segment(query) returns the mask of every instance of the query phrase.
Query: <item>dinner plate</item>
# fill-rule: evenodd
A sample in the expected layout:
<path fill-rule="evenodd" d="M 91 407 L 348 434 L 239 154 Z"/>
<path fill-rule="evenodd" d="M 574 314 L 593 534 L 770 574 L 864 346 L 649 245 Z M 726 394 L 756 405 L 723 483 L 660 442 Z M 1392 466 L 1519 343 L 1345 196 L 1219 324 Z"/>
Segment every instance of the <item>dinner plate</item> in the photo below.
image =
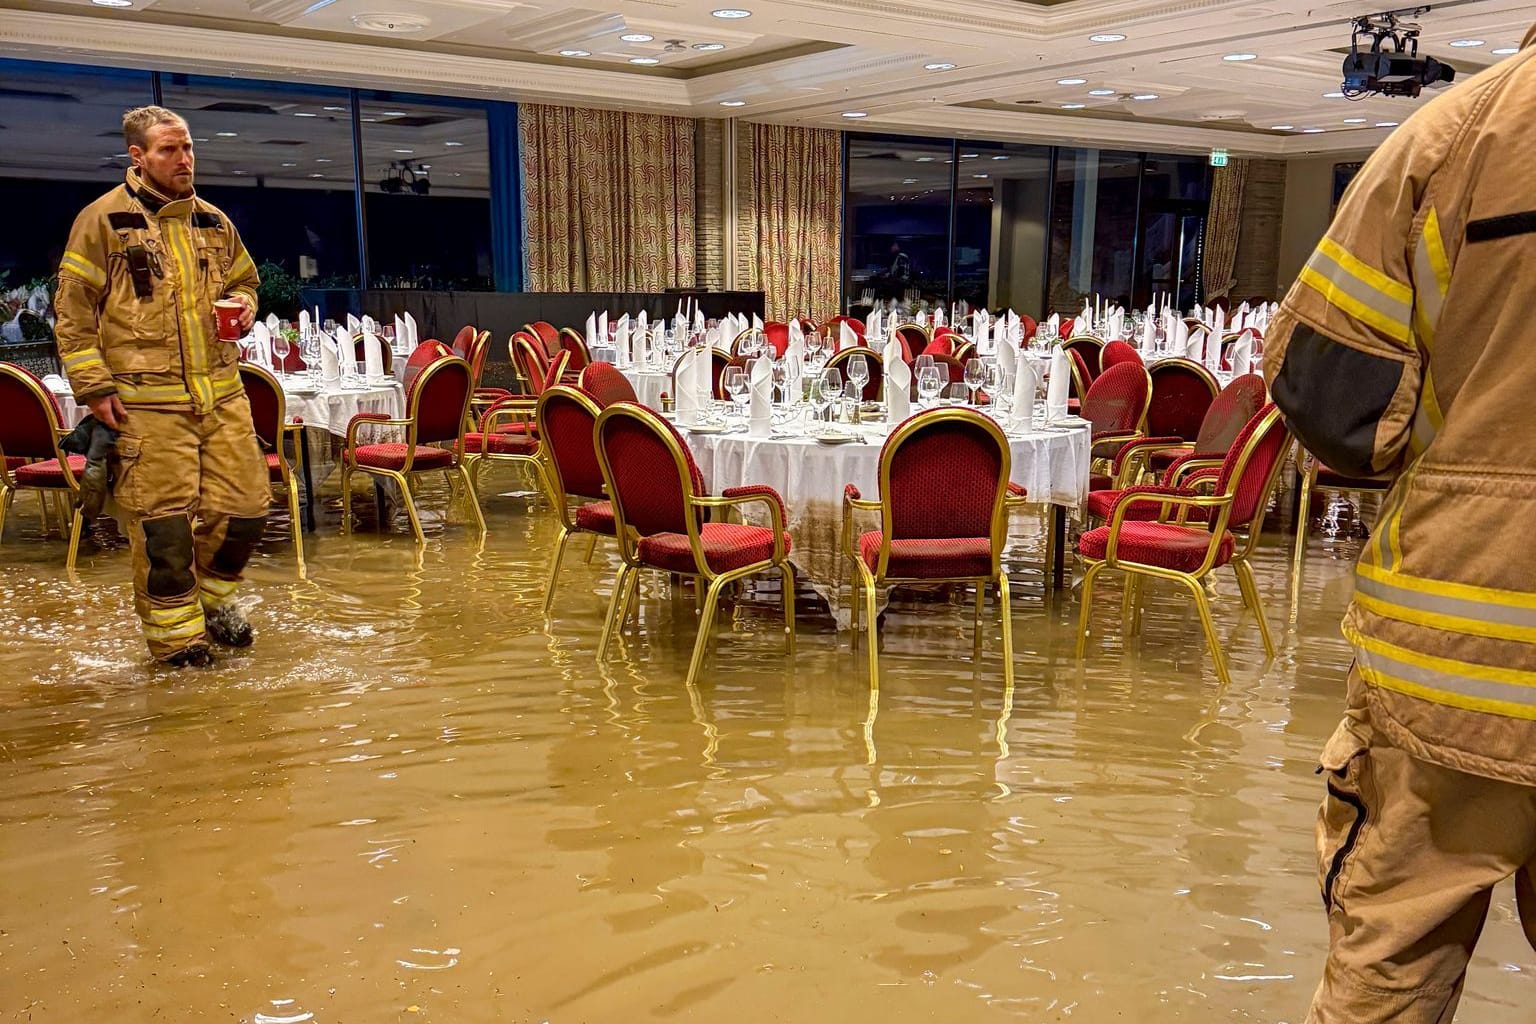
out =
<path fill-rule="evenodd" d="M 732 428 L 724 424 L 701 424 L 684 426 L 681 428 L 691 434 L 708 435 L 712 435 L 721 434 L 729 432 Z"/>
<path fill-rule="evenodd" d="M 861 440 L 860 435 L 850 434 L 825 434 L 816 436 L 815 439 L 818 444 L 831 446 L 851 443 L 855 443 Z"/>

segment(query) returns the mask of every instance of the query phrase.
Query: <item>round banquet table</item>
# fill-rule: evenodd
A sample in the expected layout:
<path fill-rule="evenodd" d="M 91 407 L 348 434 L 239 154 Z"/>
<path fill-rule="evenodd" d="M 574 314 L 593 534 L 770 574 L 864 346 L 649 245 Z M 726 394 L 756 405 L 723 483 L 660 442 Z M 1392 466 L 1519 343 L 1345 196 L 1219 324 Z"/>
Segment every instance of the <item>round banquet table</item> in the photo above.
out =
<path fill-rule="evenodd" d="M 799 578 L 825 600 L 840 626 L 848 624 L 847 587 L 850 567 L 842 550 L 843 498 L 845 484 L 855 484 L 865 499 L 877 499 L 880 453 L 889 427 L 883 423 L 859 428 L 865 441 L 831 446 L 800 436 L 753 438 L 744 433 L 694 433 L 680 426 L 712 495 L 733 487 L 757 484 L 773 487 L 784 501 L 792 547 L 791 559 Z M 1091 442 L 1088 425 L 1036 428 L 1010 436 L 1011 480 L 1027 490 L 1030 503 L 1049 504 L 1062 509 L 1082 505 L 1088 490 Z M 861 531 L 879 528 L 871 513 L 856 513 L 855 529 Z M 745 509 L 752 522 L 767 523 L 759 508 Z"/>
<path fill-rule="evenodd" d="M 664 370 L 654 370 L 631 365 L 620 368 L 621 372 L 634 388 L 638 402 L 650 408 L 659 410 L 661 406 L 661 397 L 664 392 L 669 392 L 671 388 L 671 373 Z"/>

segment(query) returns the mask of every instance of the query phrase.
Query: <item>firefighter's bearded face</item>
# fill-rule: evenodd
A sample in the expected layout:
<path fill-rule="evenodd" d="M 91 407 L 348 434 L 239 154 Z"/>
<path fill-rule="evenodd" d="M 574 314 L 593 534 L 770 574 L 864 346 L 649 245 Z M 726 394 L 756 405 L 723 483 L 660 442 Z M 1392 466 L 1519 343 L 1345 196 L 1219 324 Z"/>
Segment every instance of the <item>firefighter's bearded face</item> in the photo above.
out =
<path fill-rule="evenodd" d="M 179 124 L 156 124 L 147 131 L 145 147 L 130 146 L 129 154 L 144 176 L 156 190 L 169 197 L 179 197 L 190 193 L 193 188 L 194 164 L 193 142 L 186 128 Z"/>

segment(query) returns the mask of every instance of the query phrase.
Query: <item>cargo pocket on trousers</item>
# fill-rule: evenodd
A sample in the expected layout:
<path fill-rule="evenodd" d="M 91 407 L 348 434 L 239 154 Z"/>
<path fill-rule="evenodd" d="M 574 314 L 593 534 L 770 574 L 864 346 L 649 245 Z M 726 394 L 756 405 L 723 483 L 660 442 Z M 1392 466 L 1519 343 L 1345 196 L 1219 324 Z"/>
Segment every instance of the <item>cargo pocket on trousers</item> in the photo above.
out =
<path fill-rule="evenodd" d="M 137 489 L 136 479 L 142 452 L 140 439 L 120 434 L 116 444 L 111 492 L 120 510 L 130 515 L 141 516 L 143 512 L 136 499 Z"/>
<path fill-rule="evenodd" d="M 1351 722 L 1346 720 L 1338 728 L 1325 747 L 1316 773 L 1325 776 L 1326 792 L 1319 814 L 1317 836 L 1319 881 L 1325 910 L 1330 913 L 1338 908 L 1338 898 L 1352 858 L 1361 843 L 1362 833 L 1369 823 L 1370 813 L 1364 793 L 1363 779 L 1369 767 L 1369 741 L 1358 733 Z"/>

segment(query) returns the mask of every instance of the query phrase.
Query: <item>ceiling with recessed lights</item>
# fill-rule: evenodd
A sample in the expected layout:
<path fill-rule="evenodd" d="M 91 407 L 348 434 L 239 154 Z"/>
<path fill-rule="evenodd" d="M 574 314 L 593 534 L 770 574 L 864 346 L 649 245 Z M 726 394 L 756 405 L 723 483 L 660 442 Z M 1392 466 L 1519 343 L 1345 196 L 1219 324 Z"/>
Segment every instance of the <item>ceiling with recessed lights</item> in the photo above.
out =
<path fill-rule="evenodd" d="M 1428 98 L 1346 100 L 1337 94 L 1352 17 L 1378 11 L 1368 4 L 1302 0 L 749 0 L 744 6 L 722 7 L 714 0 L 502 0 L 127 0 L 130 6 L 108 6 L 100 0 L 0 0 L 0 55 L 63 60 L 539 102 L 558 102 L 876 131 L 1192 152 L 1221 145 L 1238 154 L 1279 156 L 1367 151 Z M 1529 3 L 1510 0 L 1449 0 L 1421 16 L 1423 52 L 1450 63 L 1464 79 L 1504 58 L 1536 20 Z"/>

